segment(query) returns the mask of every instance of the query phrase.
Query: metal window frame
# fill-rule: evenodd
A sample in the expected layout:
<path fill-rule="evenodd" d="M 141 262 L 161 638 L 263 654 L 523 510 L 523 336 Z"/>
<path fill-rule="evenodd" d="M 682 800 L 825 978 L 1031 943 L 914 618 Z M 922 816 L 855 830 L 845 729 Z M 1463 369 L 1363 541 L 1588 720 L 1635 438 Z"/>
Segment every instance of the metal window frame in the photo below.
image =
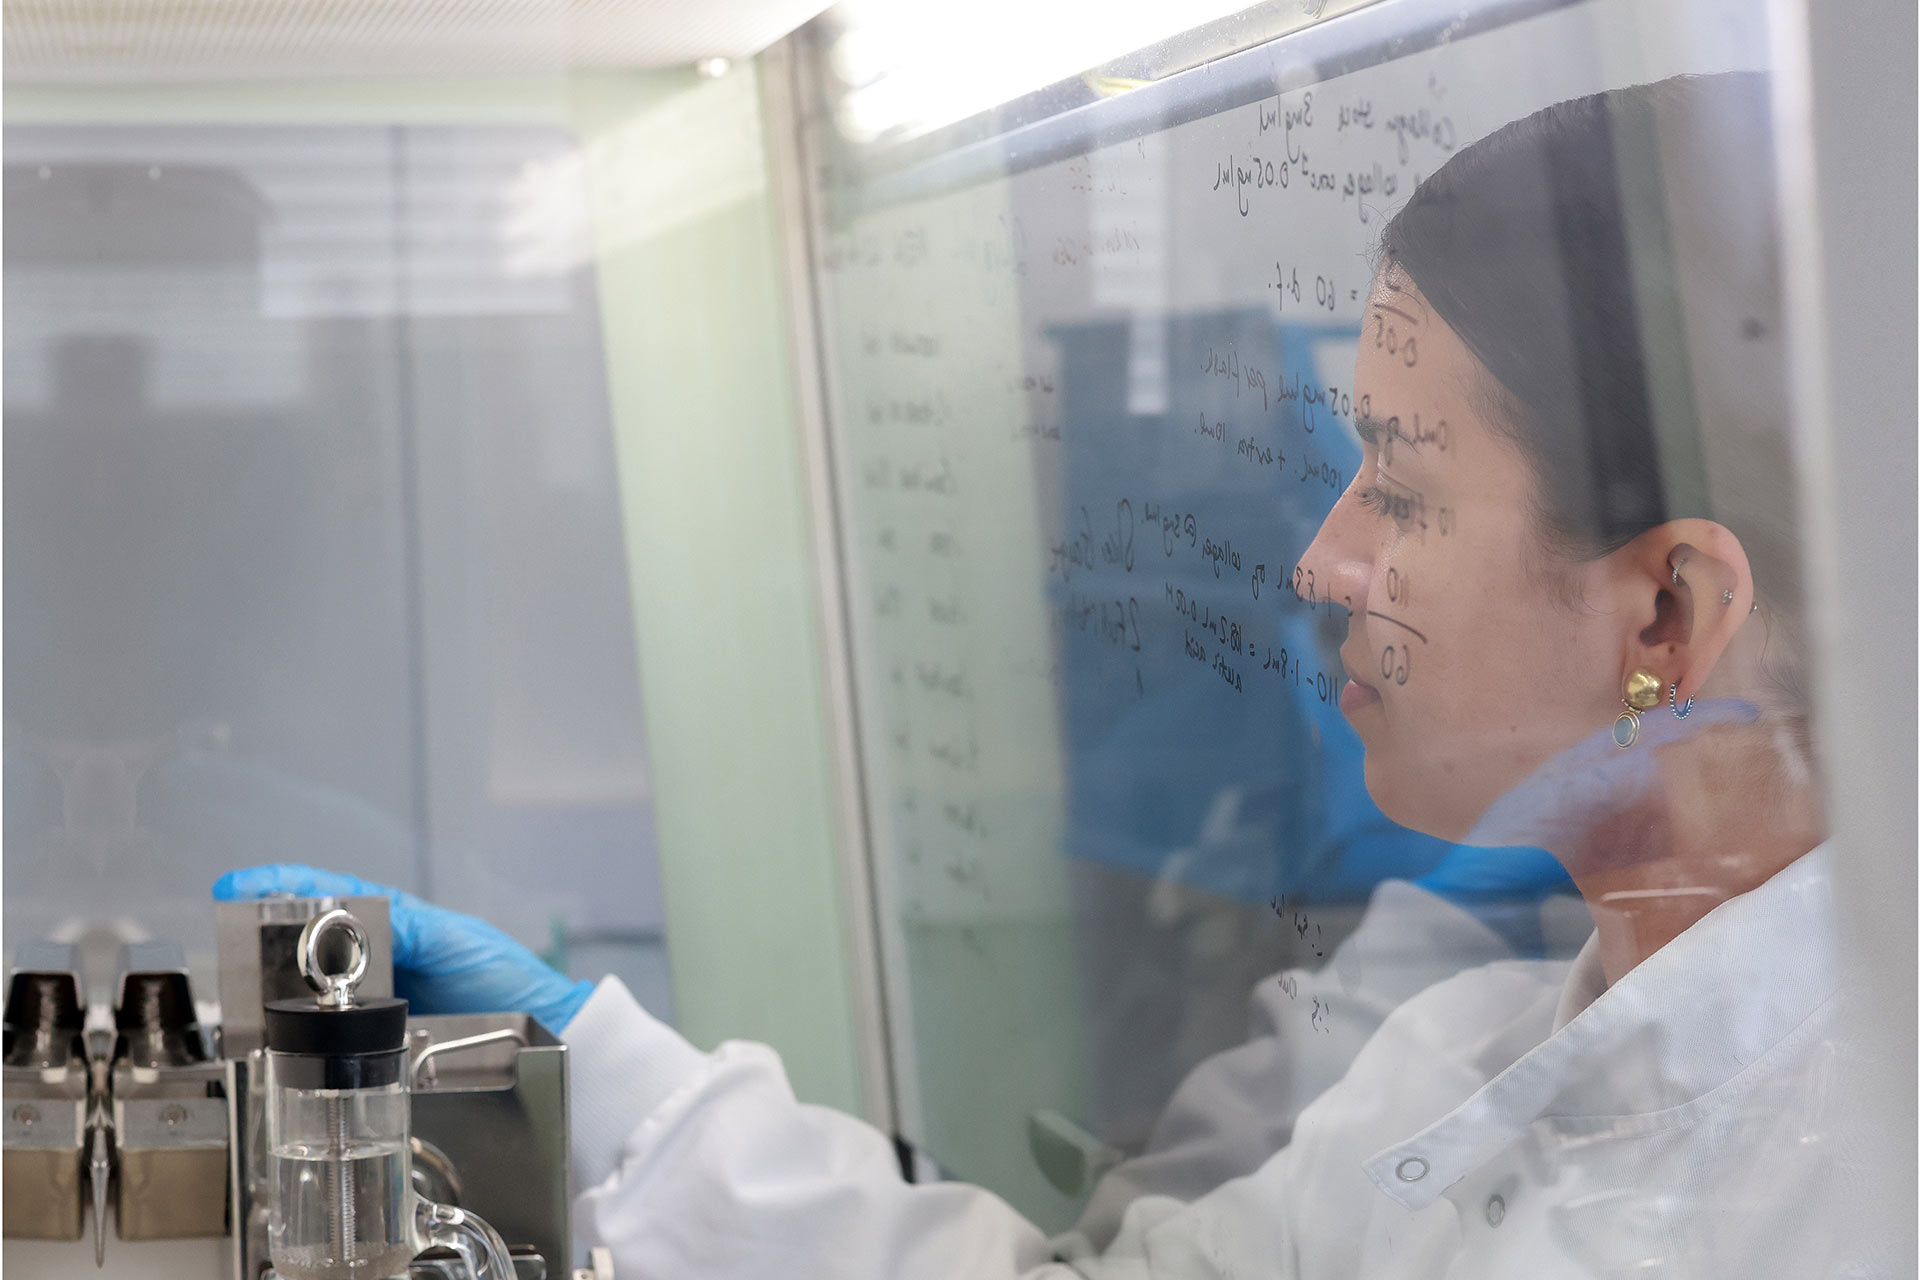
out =
<path fill-rule="evenodd" d="M 845 585 L 843 529 L 836 483 L 813 263 L 811 196 L 802 144 L 800 66 L 792 36 L 763 51 L 757 59 L 774 235 L 789 343 L 789 371 L 806 493 L 823 711 L 830 740 L 831 799 L 844 925 L 848 939 L 849 984 L 856 1039 L 854 1050 L 863 1118 L 892 1135 L 901 1133 L 899 1090 L 893 1072 L 892 1035 L 885 998 L 879 904 L 873 883 L 873 850 L 852 648 L 851 601 Z"/>
<path fill-rule="evenodd" d="M 1863 1059 L 1840 1088 L 1859 1089 L 1882 1107 L 1876 1183 L 1891 1205 L 1911 1205 L 1920 1191 L 1915 1159 L 1918 965 L 1916 904 L 1920 904 L 1916 776 L 1919 770 L 1915 625 L 1920 603 L 1916 489 L 1920 442 L 1915 429 L 1920 333 L 1916 320 L 1916 149 L 1915 54 L 1920 18 L 1910 0 L 1863 0 L 1842 6 L 1808 0 L 1771 0 L 1768 16 L 1773 57 L 1788 357 L 1815 686 L 1813 704 L 1832 839 L 1845 855 L 1835 860 L 1844 988 L 1876 1015 L 1858 1029 Z M 1920 1253 L 1913 1216 L 1902 1213 L 1897 1253 L 1911 1264 Z"/>

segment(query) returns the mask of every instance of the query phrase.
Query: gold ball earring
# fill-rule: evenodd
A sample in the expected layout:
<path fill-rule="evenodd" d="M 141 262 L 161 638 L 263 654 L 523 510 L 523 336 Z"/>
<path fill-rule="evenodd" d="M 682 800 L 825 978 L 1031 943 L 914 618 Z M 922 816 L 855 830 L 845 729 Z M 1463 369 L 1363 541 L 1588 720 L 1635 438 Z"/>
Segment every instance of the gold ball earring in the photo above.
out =
<path fill-rule="evenodd" d="M 1657 706 L 1664 683 L 1658 673 L 1644 667 L 1638 667 L 1628 676 L 1622 701 L 1626 709 L 1614 722 L 1613 739 L 1620 748 L 1629 748 L 1637 741 L 1641 714 Z"/>

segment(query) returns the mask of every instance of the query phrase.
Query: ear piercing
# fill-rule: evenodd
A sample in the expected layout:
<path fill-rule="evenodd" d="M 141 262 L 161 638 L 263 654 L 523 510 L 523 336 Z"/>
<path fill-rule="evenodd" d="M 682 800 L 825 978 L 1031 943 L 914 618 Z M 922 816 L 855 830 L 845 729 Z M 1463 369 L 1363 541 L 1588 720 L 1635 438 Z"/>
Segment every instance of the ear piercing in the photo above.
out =
<path fill-rule="evenodd" d="M 1669 689 L 1669 699 L 1670 705 L 1676 718 L 1683 719 L 1692 711 L 1694 703 L 1694 698 L 1691 694 L 1684 707 L 1677 705 L 1677 681 Z"/>
<path fill-rule="evenodd" d="M 1671 570 L 1672 585 L 1677 588 L 1680 584 L 1680 571 L 1691 557 L 1682 556 L 1677 562 L 1672 565 Z"/>
<path fill-rule="evenodd" d="M 1723 605 L 1729 605 L 1733 602 L 1734 596 L 1734 592 L 1730 589 L 1723 591 L 1722 600 Z"/>
<path fill-rule="evenodd" d="M 1658 674 L 1645 667 L 1638 667 L 1628 676 L 1622 701 L 1626 709 L 1615 721 L 1612 732 L 1616 745 L 1624 749 L 1632 746 L 1637 741 L 1642 713 L 1656 707 L 1663 682 Z"/>

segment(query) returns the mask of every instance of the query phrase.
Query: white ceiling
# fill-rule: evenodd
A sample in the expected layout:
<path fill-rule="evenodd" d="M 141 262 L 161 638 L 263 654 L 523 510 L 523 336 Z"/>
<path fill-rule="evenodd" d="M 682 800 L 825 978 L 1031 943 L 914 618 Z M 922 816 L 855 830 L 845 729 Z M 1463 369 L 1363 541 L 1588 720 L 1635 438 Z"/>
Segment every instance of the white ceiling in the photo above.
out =
<path fill-rule="evenodd" d="M 4 75 L 25 82 L 58 84 L 543 74 L 572 70 L 651 69 L 684 66 L 709 57 L 743 58 L 758 52 L 826 8 L 827 0 L 3 0 Z"/>

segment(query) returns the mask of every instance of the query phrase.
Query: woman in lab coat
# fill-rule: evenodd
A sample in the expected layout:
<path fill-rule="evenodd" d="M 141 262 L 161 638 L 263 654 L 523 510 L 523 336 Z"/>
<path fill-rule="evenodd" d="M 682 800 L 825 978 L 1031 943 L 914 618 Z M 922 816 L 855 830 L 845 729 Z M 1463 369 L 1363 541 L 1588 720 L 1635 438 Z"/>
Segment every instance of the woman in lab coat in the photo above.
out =
<path fill-rule="evenodd" d="M 852 1117 L 794 1101 L 774 1052 L 745 1042 L 701 1053 L 640 1008 L 618 981 L 570 984 L 490 927 L 396 895 L 396 959 L 423 1008 L 528 1008 L 562 1031 L 573 1052 L 573 1154 L 581 1232 L 611 1247 L 621 1277 L 1221 1277 L 1861 1276 L 1887 1273 L 1894 1244 L 1863 1161 L 1864 1103 L 1835 1086 L 1850 1064 L 1835 974 L 1826 846 L 1804 704 L 1765 82 L 1734 76 L 1666 82 L 1560 104 L 1467 147 L 1424 183 L 1386 229 L 1354 376 L 1365 461 L 1302 559 L 1295 589 L 1347 616 L 1341 708 L 1363 741 L 1368 791 L 1393 820 L 1468 846 L 1458 877 L 1497 886 L 1501 844 L 1548 848 L 1576 881 L 1597 928 L 1573 964 L 1518 960 L 1465 910 L 1404 882 L 1382 885 L 1357 933 L 1285 1002 L 1263 983 L 1261 1036 L 1198 1067 L 1176 1094 L 1144 1155 L 1109 1174 L 1076 1232 L 1050 1238 L 991 1193 L 962 1183 L 906 1184 L 887 1138 Z M 364 891 L 357 881 L 281 866 L 227 876 L 221 896 Z M 1336 1011 L 1331 1028 L 1305 1026 L 1309 994 Z"/>

